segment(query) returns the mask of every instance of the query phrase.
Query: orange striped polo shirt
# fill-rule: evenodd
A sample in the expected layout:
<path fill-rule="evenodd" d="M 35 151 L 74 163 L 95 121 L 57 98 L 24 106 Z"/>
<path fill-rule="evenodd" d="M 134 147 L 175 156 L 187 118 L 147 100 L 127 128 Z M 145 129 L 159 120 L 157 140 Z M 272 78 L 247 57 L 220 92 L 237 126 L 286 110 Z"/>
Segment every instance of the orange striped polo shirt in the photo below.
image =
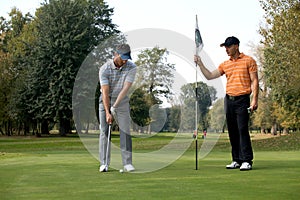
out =
<path fill-rule="evenodd" d="M 221 75 L 225 74 L 227 79 L 226 90 L 226 94 L 230 95 L 231 96 L 238 96 L 242 95 L 249 94 L 253 91 L 251 91 L 251 86 L 250 73 L 258 72 L 257 71 L 257 66 L 256 62 L 253 58 L 242 53 L 241 52 L 237 60 L 230 58 L 229 60 L 225 61 L 219 65 L 218 69 Z"/>

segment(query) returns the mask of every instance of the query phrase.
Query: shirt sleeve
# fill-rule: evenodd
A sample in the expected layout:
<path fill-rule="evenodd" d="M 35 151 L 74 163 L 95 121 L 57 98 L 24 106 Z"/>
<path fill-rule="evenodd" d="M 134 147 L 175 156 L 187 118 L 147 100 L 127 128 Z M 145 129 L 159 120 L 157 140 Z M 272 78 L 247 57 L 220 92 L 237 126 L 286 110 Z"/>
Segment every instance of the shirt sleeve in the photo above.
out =
<path fill-rule="evenodd" d="M 219 71 L 221 75 L 222 76 L 225 72 L 223 66 L 224 68 L 224 63 L 221 63 L 218 68 Z"/>
<path fill-rule="evenodd" d="M 108 85 L 109 83 L 107 67 L 107 64 L 105 64 L 100 68 L 99 73 L 99 77 L 100 85 Z"/>
<path fill-rule="evenodd" d="M 125 82 L 133 83 L 135 79 L 136 73 L 136 67 L 132 67 L 134 68 L 130 69 L 126 77 Z"/>
<path fill-rule="evenodd" d="M 256 62 L 252 57 L 249 62 L 249 73 L 252 73 L 257 72 L 257 66 Z"/>

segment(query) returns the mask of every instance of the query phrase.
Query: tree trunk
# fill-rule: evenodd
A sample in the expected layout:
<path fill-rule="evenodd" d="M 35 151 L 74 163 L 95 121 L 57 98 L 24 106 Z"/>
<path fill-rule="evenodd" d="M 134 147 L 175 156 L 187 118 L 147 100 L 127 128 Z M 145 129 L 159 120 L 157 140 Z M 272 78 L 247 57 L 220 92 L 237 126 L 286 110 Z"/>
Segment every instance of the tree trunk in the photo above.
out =
<path fill-rule="evenodd" d="M 88 134 L 89 132 L 89 127 L 90 125 L 88 120 L 85 132 L 85 134 Z"/>
<path fill-rule="evenodd" d="M 60 119 L 59 128 L 59 132 L 61 136 L 66 136 L 69 132 L 70 134 L 70 124 L 69 120 L 67 120 L 62 118 Z"/>
<path fill-rule="evenodd" d="M 81 120 L 80 111 L 78 109 L 75 111 L 76 115 L 75 113 L 74 118 L 76 130 L 78 134 L 82 134 L 82 126 L 81 122 L 80 118 Z"/>
<path fill-rule="evenodd" d="M 148 129 L 147 133 L 151 135 L 151 123 L 148 125 Z"/>
<path fill-rule="evenodd" d="M 48 134 L 49 135 L 50 134 L 48 125 L 48 121 L 47 120 L 43 120 L 41 124 L 41 133 L 44 134 Z"/>
<path fill-rule="evenodd" d="M 277 125 L 275 122 L 272 126 L 271 131 L 272 136 L 273 135 L 277 135 Z"/>
<path fill-rule="evenodd" d="M 140 127 L 139 132 L 139 133 L 143 134 L 144 132 L 144 127 Z"/>
<path fill-rule="evenodd" d="M 224 134 L 226 129 L 227 125 L 226 119 L 223 124 L 222 130 L 222 134 L 223 132 Z"/>
<path fill-rule="evenodd" d="M 32 124 L 32 135 L 35 135 L 35 131 L 38 132 L 37 123 L 35 119 L 34 122 Z"/>
<path fill-rule="evenodd" d="M 61 121 L 60 124 L 59 128 L 59 132 L 61 136 L 66 136 L 66 128 L 64 122 Z"/>
<path fill-rule="evenodd" d="M 30 133 L 30 131 L 29 122 L 24 122 L 24 136 L 25 136 Z"/>

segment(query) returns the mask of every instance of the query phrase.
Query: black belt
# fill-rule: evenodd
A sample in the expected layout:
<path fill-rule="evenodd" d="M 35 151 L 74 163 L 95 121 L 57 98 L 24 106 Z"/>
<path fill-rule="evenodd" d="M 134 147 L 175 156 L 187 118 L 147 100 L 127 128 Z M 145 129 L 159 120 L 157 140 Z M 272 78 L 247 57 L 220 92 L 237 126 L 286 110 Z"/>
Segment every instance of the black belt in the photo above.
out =
<path fill-rule="evenodd" d="M 226 93 L 226 97 L 230 100 L 234 101 L 242 98 L 249 97 L 249 94 L 242 95 L 238 96 L 231 96 L 227 94 Z"/>

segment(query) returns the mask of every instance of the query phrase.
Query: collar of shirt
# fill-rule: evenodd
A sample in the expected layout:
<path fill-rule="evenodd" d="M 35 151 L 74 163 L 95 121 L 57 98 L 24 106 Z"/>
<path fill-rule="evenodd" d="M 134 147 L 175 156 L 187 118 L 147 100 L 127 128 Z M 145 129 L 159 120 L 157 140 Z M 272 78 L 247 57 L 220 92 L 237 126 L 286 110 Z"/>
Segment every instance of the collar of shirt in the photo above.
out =
<path fill-rule="evenodd" d="M 122 66 L 119 68 L 116 66 L 113 60 L 111 60 L 111 68 L 114 70 L 121 70 L 126 64 Z"/>
<path fill-rule="evenodd" d="M 240 53 L 237 59 L 235 59 L 231 57 L 230 58 L 231 61 L 234 61 L 242 58 L 243 56 L 244 58 L 244 53 Z"/>

